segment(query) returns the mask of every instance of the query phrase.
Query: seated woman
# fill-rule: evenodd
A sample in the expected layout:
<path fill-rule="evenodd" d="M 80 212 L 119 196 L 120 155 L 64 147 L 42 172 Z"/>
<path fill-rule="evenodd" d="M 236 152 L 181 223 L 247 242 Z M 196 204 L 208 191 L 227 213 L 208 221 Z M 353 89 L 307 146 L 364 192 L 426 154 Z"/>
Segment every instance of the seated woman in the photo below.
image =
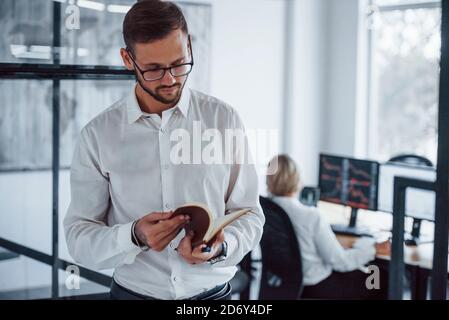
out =
<path fill-rule="evenodd" d="M 267 175 L 267 186 L 274 202 L 284 209 L 291 221 L 296 234 L 301 252 L 304 288 L 302 298 L 317 299 L 387 299 L 387 293 L 388 277 L 386 272 L 380 272 L 380 288 L 367 289 L 366 281 L 371 274 L 358 270 L 375 258 L 376 253 L 388 254 L 391 249 L 391 245 L 389 241 L 377 243 L 371 238 L 359 238 L 350 249 L 344 249 L 338 241 L 330 226 L 321 216 L 317 208 L 304 206 L 299 200 L 300 182 L 299 172 L 294 161 L 287 155 L 277 156 L 278 166 L 274 175 Z M 368 280 L 368 284 L 374 283 Z"/>

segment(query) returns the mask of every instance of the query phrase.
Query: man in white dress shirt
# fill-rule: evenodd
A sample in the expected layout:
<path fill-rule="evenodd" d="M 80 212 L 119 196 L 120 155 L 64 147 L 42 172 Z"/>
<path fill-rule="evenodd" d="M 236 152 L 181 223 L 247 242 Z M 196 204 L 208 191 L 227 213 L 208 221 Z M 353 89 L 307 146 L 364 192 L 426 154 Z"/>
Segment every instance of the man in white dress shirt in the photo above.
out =
<path fill-rule="evenodd" d="M 64 225 L 69 251 L 76 262 L 95 269 L 115 268 L 110 297 L 117 299 L 229 299 L 229 281 L 234 275 L 241 259 L 259 243 L 263 231 L 264 217 L 258 201 L 257 173 L 250 161 L 238 162 L 238 147 L 232 146 L 231 162 L 215 162 L 197 161 L 203 145 L 199 142 L 200 150 L 181 150 L 182 156 L 178 157 L 179 138 L 188 135 L 189 141 L 182 146 L 198 145 L 195 130 L 212 129 L 224 136 L 226 130 L 243 130 L 243 125 L 239 117 L 231 107 L 217 99 L 188 88 L 186 82 L 194 64 L 193 53 L 186 22 L 179 8 L 171 2 L 153 1 L 139 1 L 128 11 L 123 24 L 123 32 L 126 49 L 122 48 L 120 53 L 127 68 L 135 72 L 137 82 L 128 95 L 98 115 L 82 129 L 71 167 L 71 203 L 64 221 Z M 188 216 L 172 217 L 172 210 L 185 203 L 194 201 L 205 203 L 217 217 L 241 208 L 251 208 L 251 213 L 238 219 L 217 235 L 209 245 L 191 246 L 192 235 L 180 230 L 189 222 Z"/>

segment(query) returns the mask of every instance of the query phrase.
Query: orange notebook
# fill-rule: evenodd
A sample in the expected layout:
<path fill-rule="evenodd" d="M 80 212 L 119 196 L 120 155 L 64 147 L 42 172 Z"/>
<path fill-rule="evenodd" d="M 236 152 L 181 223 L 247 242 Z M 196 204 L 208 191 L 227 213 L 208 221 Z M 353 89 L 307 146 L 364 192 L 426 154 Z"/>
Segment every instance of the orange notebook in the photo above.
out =
<path fill-rule="evenodd" d="M 222 229 L 243 215 L 251 212 L 251 209 L 241 209 L 217 218 L 214 218 L 209 208 L 205 204 L 196 202 L 191 202 L 183 205 L 174 210 L 174 215 L 184 214 L 190 216 L 190 223 L 185 226 L 186 233 L 192 230 L 196 233 L 192 239 L 192 246 L 194 247 L 203 243 L 207 243 Z"/>

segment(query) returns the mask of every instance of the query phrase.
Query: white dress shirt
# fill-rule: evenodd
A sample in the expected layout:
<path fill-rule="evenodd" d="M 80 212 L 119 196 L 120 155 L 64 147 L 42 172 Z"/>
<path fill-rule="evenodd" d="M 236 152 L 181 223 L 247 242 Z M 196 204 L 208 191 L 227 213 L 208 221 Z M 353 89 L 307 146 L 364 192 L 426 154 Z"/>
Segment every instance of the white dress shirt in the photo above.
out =
<path fill-rule="evenodd" d="M 362 267 L 368 262 L 373 260 L 375 256 L 374 240 L 370 238 L 360 238 L 356 241 L 351 249 L 344 249 L 338 241 L 330 226 L 321 216 L 317 208 L 304 206 L 298 199 L 291 197 L 280 197 L 276 196 L 271 199 L 280 206 L 287 214 L 291 221 L 297 237 L 302 259 L 303 277 L 304 285 L 314 285 L 320 282 L 329 276 L 333 270 L 340 272 L 348 272 Z"/>
<path fill-rule="evenodd" d="M 176 129 L 183 129 L 192 134 L 193 122 L 200 123 L 202 129 L 209 128 L 218 129 L 222 134 L 227 129 L 244 129 L 241 120 L 231 107 L 217 99 L 185 87 L 180 100 L 176 106 L 162 113 L 162 118 L 155 114 L 146 114 L 141 111 L 133 88 L 129 95 L 98 115 L 83 128 L 75 151 L 71 168 L 71 201 L 64 223 L 69 252 L 76 262 L 94 269 L 106 269 L 115 268 L 114 278 L 117 283 L 135 292 L 161 299 L 182 299 L 190 297 L 229 281 L 237 271 L 236 264 L 260 242 L 265 219 L 258 201 L 258 181 L 254 164 L 174 164 L 170 157 L 171 148 L 177 143 L 171 140 L 170 133 Z M 151 212 L 173 210 L 184 203 L 192 201 L 206 203 L 216 217 L 240 208 L 252 208 L 251 213 L 244 216 L 225 228 L 225 239 L 228 244 L 228 258 L 213 265 L 207 263 L 190 265 L 174 250 L 184 235 L 184 230 L 161 252 L 151 250 L 142 252 L 131 240 L 131 226 L 133 221 Z"/>

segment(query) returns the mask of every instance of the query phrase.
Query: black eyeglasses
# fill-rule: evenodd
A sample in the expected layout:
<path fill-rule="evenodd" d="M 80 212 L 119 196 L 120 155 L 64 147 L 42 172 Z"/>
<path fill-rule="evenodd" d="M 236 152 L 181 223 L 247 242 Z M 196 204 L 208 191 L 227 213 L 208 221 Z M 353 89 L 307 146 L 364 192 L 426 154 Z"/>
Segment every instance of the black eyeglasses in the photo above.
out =
<path fill-rule="evenodd" d="M 154 81 L 162 79 L 165 75 L 166 71 L 169 70 L 170 74 L 174 77 L 180 77 L 189 74 L 192 70 L 194 63 L 192 47 L 191 43 L 190 36 L 188 36 L 189 49 L 190 49 L 191 62 L 187 63 L 180 64 L 168 67 L 163 67 L 151 68 L 146 70 L 142 70 L 137 64 L 132 56 L 134 56 L 127 47 L 126 49 L 136 68 L 138 69 L 142 76 L 145 81 Z"/>

